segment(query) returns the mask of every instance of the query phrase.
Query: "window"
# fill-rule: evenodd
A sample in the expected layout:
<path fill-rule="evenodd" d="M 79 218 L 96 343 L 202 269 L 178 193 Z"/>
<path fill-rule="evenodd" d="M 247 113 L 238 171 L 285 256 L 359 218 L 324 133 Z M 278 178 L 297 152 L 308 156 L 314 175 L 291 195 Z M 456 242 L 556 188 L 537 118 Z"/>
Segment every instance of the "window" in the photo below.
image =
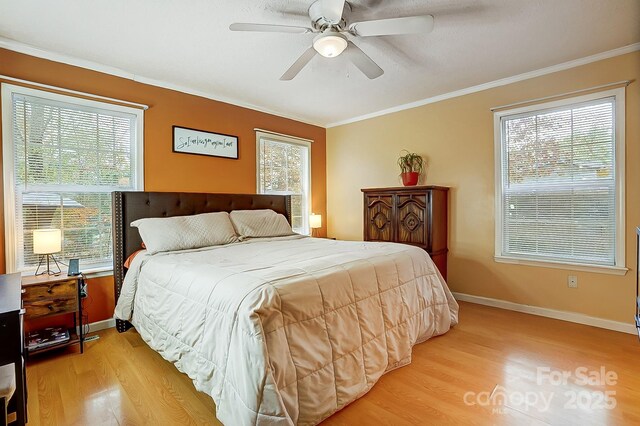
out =
<path fill-rule="evenodd" d="M 311 146 L 310 141 L 258 131 L 256 135 L 257 143 L 257 187 L 259 193 L 268 194 L 274 194 L 291 195 L 292 211 L 292 226 L 294 231 L 303 234 L 310 234 L 309 222 L 311 198 L 310 169 L 310 156 Z"/>
<path fill-rule="evenodd" d="M 605 270 L 624 270 L 624 88 L 584 96 L 495 113 L 496 141 L 496 261 L 519 260 L 549 262 L 564 265 Z"/>
<path fill-rule="evenodd" d="M 62 252 L 56 256 L 62 259 L 80 258 L 85 271 L 99 268 L 110 269 L 112 261 L 111 212 L 111 192 L 115 190 L 131 190 L 142 189 L 142 110 L 67 96 L 2 83 L 4 197 L 7 268 L 10 272 L 35 270 L 39 259 L 33 252 L 33 231 L 37 229 L 56 228 L 62 231 Z"/>

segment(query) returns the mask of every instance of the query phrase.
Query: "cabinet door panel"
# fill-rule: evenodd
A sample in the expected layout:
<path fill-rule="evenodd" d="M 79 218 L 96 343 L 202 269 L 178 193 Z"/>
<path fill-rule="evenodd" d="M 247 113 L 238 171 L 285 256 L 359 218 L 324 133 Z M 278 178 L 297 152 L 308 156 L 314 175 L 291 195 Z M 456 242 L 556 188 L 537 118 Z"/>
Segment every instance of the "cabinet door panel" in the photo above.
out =
<path fill-rule="evenodd" d="M 393 224 L 392 220 L 393 212 L 393 195 L 371 195 L 366 198 L 367 203 L 366 207 L 366 221 L 365 225 L 367 233 L 366 240 L 377 241 L 393 241 Z"/>
<path fill-rule="evenodd" d="M 427 195 L 423 193 L 421 194 L 399 195 L 397 205 L 397 241 L 403 243 L 409 243 L 424 246 L 427 244 L 426 238 L 427 232 L 426 228 L 427 226 Z"/>

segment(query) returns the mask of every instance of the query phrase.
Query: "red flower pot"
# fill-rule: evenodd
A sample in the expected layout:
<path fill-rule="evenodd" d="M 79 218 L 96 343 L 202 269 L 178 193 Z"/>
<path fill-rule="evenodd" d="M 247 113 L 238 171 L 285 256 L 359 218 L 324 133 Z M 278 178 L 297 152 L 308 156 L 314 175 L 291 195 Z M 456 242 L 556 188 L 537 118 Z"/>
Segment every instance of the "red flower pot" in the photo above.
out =
<path fill-rule="evenodd" d="M 407 172 L 405 173 L 401 173 L 402 181 L 404 186 L 413 186 L 417 185 L 419 177 L 419 173 L 417 172 Z"/>

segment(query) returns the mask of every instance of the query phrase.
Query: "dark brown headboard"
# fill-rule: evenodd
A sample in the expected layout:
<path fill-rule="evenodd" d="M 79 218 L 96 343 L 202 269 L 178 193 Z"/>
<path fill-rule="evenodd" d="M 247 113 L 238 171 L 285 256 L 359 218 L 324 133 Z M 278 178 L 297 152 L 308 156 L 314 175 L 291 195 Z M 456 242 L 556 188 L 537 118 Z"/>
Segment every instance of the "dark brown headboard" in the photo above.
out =
<path fill-rule="evenodd" d="M 119 296 L 124 277 L 123 261 L 140 248 L 142 241 L 137 229 L 130 226 L 131 222 L 141 218 L 181 216 L 224 211 L 262 209 L 271 209 L 284 215 L 291 224 L 291 196 L 278 195 L 246 194 L 220 194 L 165 192 L 113 192 L 112 196 L 113 224 L 113 248 L 115 292 L 116 303 Z M 126 321 L 117 321 L 118 331 L 126 331 L 130 326 Z"/>

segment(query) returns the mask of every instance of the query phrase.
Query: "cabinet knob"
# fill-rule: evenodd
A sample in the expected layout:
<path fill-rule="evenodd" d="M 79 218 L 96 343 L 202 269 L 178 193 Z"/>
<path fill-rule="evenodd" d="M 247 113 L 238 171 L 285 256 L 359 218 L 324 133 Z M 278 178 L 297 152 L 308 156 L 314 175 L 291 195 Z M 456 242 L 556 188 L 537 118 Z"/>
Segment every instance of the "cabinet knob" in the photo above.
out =
<path fill-rule="evenodd" d="M 48 287 L 47 292 L 47 293 L 51 294 L 52 292 L 52 287 Z"/>
<path fill-rule="evenodd" d="M 55 310 L 54 309 L 53 305 L 49 304 L 48 306 L 47 304 L 47 308 L 51 311 Z"/>

